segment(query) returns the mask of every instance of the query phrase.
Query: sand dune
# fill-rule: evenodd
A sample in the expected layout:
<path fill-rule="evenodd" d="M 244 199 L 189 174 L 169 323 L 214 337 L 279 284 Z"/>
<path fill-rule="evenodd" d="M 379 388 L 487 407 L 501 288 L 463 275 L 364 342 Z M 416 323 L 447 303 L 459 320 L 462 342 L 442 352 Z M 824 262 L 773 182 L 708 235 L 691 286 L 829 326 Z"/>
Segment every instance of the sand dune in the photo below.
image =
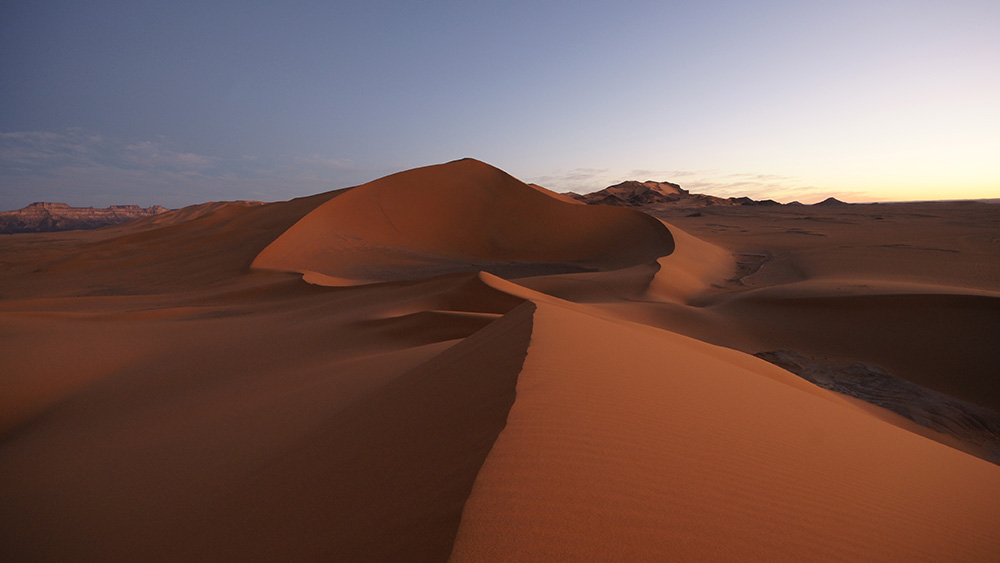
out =
<path fill-rule="evenodd" d="M 673 240 L 669 230 L 649 216 L 629 210 L 582 206 L 530 187 L 481 161 L 466 160 L 401 172 L 359 187 L 317 208 L 289 229 L 257 256 L 252 265 L 259 269 L 317 273 L 338 280 L 353 280 L 359 283 L 436 275 L 456 271 L 481 270 L 516 276 L 618 269 L 652 261 L 673 251 Z"/>
<path fill-rule="evenodd" d="M 329 558 L 440 559 L 447 556 L 465 496 L 513 400 L 513 386 L 530 332 L 531 308 L 518 307 L 522 300 L 489 288 L 473 276 L 453 276 L 422 282 L 343 290 L 289 289 L 284 285 L 209 307 L 144 309 L 136 298 L 110 318 L 106 310 L 48 317 L 46 327 L 59 329 L 57 336 L 21 329 L 22 341 L 4 344 L 3 353 L 17 370 L 17 379 L 5 381 L 4 412 L 20 415 L 7 423 L 0 458 L 0 481 L 6 508 L 0 518 L 6 560 L 132 560 Z M 58 341 L 79 341 L 78 347 L 58 354 Z M 5 326 L 14 327 L 12 320 L 35 315 L 5 312 Z M 31 357 L 18 358 L 17 348 L 34 351 Z M 66 357 L 86 346 L 86 354 Z"/>
<path fill-rule="evenodd" d="M 203 290 L 209 285 L 247 282 L 246 270 L 257 254 L 292 224 L 317 206 L 343 192 L 332 192 L 263 206 L 231 202 L 199 205 L 132 222 L 124 226 L 114 226 L 86 232 L 47 233 L 36 235 L 13 235 L 1 239 L 5 266 L 0 272 L 0 295 L 6 299 L 50 297 L 101 297 L 140 294 L 172 293 L 192 289 Z"/>
<path fill-rule="evenodd" d="M 851 206 L 713 210 L 655 218 L 630 209 L 580 205 L 475 160 L 464 160 L 396 174 L 358 187 L 275 204 L 211 203 L 97 231 L 0 236 L 0 489 L 0 559 L 7 561 L 347 560 L 358 561 L 738 560 L 995 560 L 1000 554 L 1000 467 L 960 450 L 989 458 L 991 446 L 968 444 L 826 389 L 751 355 L 775 349 L 828 362 L 866 361 L 890 377 L 901 377 L 989 408 L 995 406 L 998 329 L 995 216 L 969 207 L 911 208 Z"/>
<path fill-rule="evenodd" d="M 516 400 L 505 427 L 481 471 L 467 503 L 452 559 L 456 561 L 589 560 L 842 560 L 874 558 L 884 560 L 988 560 L 1000 551 L 1000 541 L 995 535 L 1000 484 L 996 466 L 891 426 L 832 397 L 804 391 L 768 377 L 776 368 L 663 331 L 611 322 L 570 308 L 541 303 L 535 316 L 532 340 L 518 383 Z"/>

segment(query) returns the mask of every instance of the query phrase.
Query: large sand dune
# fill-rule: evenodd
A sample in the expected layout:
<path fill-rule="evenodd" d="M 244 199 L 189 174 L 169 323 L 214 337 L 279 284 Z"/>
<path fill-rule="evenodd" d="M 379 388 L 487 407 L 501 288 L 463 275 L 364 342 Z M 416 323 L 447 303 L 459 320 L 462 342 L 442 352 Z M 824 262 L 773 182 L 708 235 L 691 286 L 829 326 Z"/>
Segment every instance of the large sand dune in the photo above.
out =
<path fill-rule="evenodd" d="M 573 204 L 525 184 L 499 170 L 473 159 L 397 173 L 354 189 L 310 212 L 259 254 L 252 265 L 256 268 L 321 274 L 328 279 L 356 283 L 428 276 L 455 271 L 481 270 L 514 275 L 619 269 L 654 260 L 672 252 L 674 244 L 670 231 L 654 218 L 629 210 Z"/>
<path fill-rule="evenodd" d="M 996 403 L 998 321 L 996 215 L 957 205 L 917 214 L 912 207 L 880 206 L 877 221 L 868 209 L 731 209 L 657 219 L 634 210 L 580 205 L 475 160 L 465 160 L 400 173 L 354 188 L 276 204 L 212 203 L 96 231 L 4 236 L 0 246 L 0 559 L 7 561 L 224 561 L 875 560 L 995 560 L 1000 558 L 1000 466 L 991 462 L 991 442 L 969 443 L 826 389 L 751 355 L 776 349 L 789 358 L 864 362 L 930 388 L 979 405 L 987 426 Z"/>

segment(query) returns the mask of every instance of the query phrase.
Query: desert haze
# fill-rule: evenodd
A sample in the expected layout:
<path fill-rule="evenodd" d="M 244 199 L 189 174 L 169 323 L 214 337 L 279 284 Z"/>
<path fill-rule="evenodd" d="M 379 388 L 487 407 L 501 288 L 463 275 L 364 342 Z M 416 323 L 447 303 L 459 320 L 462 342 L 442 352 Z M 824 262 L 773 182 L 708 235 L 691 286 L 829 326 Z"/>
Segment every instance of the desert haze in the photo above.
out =
<path fill-rule="evenodd" d="M 1000 546 L 1000 206 L 980 203 L 791 206 L 699 196 L 667 182 L 630 182 L 587 198 L 570 198 L 520 181 L 490 165 L 468 159 L 393 174 L 363 185 L 279 203 L 219 202 L 187 207 L 95 230 L 0 236 L 0 559 L 7 561 L 858 561 L 997 561 Z"/>

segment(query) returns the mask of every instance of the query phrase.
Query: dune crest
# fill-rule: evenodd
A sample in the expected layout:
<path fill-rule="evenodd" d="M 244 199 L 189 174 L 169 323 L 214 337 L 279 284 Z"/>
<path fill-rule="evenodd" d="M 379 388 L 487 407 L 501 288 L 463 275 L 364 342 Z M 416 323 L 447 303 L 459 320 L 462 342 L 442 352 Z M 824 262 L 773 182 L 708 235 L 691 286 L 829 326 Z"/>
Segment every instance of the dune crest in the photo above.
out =
<path fill-rule="evenodd" d="M 657 260 L 675 250 L 671 232 L 657 220 L 632 210 L 584 206 L 568 202 L 519 181 L 500 170 L 471 158 L 394 174 L 355 188 L 322 205 L 293 225 L 258 255 L 251 266 L 256 269 L 318 274 L 329 283 L 368 282 L 421 278 L 459 271 L 488 271 L 508 277 L 575 272 L 615 270 Z"/>

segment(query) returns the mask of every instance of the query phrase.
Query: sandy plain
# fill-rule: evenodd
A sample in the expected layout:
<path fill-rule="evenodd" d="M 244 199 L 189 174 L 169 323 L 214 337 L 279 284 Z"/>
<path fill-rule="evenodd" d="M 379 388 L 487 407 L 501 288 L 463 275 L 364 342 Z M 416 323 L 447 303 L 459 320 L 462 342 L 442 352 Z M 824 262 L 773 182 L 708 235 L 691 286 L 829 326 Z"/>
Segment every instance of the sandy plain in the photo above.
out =
<path fill-rule="evenodd" d="M 335 560 L 339 561 L 996 560 L 1000 555 L 1000 423 L 1000 213 L 995 205 L 968 203 L 779 207 L 652 207 L 640 210 L 578 204 L 473 159 L 398 173 L 355 188 L 273 204 L 209 203 L 101 230 L 0 236 L 0 558 L 7 561 Z"/>

